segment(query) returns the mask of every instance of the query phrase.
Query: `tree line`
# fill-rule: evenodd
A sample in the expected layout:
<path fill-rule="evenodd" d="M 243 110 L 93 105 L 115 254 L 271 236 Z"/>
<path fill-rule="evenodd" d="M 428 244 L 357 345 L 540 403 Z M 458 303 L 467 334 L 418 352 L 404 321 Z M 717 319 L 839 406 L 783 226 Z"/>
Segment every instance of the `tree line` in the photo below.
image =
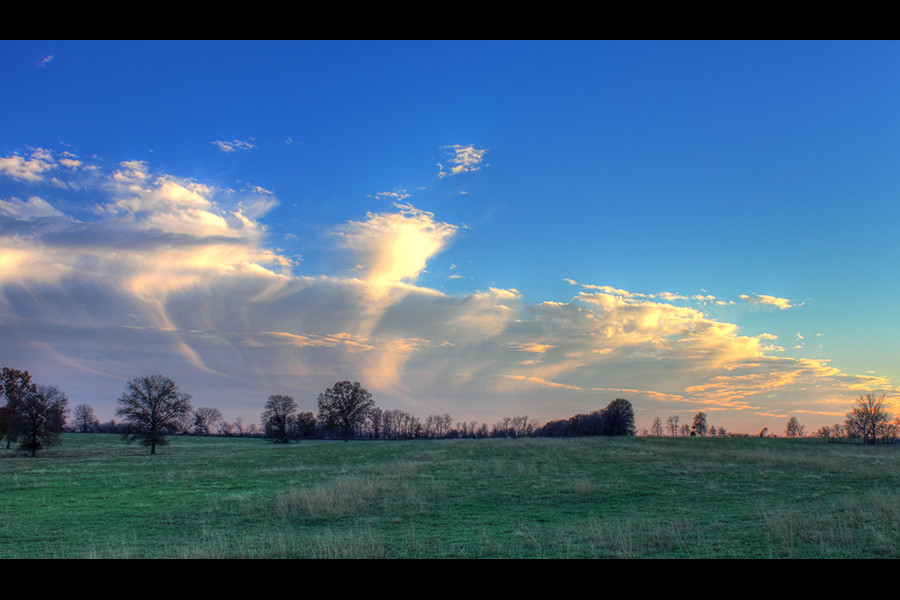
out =
<path fill-rule="evenodd" d="M 900 443 L 900 416 L 894 418 L 885 406 L 886 397 L 883 393 L 879 396 L 870 392 L 859 396 L 854 402 L 842 423 L 822 427 L 809 435 L 804 425 L 794 416 L 790 416 L 786 422 L 783 436 L 789 438 L 799 438 L 808 437 L 832 440 L 845 440 L 854 441 L 868 445 L 883 443 Z M 644 431 L 644 435 L 663 436 L 716 436 L 723 437 L 735 435 L 745 437 L 749 434 L 731 434 L 723 427 L 716 427 L 709 424 L 707 414 L 701 411 L 694 415 L 691 424 L 681 423 L 678 415 L 670 415 L 664 424 L 660 417 L 655 417 L 649 429 Z M 775 436 L 779 434 L 769 434 L 767 427 L 759 432 L 758 437 Z"/>
<path fill-rule="evenodd" d="M 292 396 L 281 394 L 270 395 L 263 407 L 259 425 L 244 426 L 240 418 L 228 423 L 216 407 L 192 407 L 192 394 L 181 391 L 172 379 L 161 375 L 137 377 L 128 382 L 119 398 L 115 415 L 123 420 L 100 423 L 89 404 L 80 404 L 74 408 L 72 425 L 68 423 L 68 397 L 56 387 L 36 384 L 27 371 L 4 367 L 0 371 L 0 397 L 6 401 L 0 408 L 0 436 L 6 440 L 6 449 L 17 441 L 19 450 L 34 456 L 37 451 L 58 443 L 61 431 L 119 433 L 125 442 L 140 442 L 154 455 L 158 447 L 168 444 L 168 437 L 177 434 L 259 436 L 280 444 L 303 439 L 370 439 L 374 440 L 547 437 L 636 436 L 634 409 L 628 400 L 618 397 L 602 409 L 539 425 L 527 416 L 504 417 L 490 427 L 484 422 L 454 422 L 449 414 L 432 414 L 423 419 L 399 409 L 387 410 L 377 406 L 371 394 L 358 382 L 340 381 L 318 395 L 318 413 L 300 411 Z M 900 427 L 900 419 L 893 419 L 885 407 L 885 398 L 870 393 L 859 396 L 843 423 L 820 429 L 813 437 L 856 439 L 868 444 L 896 440 Z M 664 424 L 658 416 L 644 435 L 699 436 L 731 436 L 724 428 L 710 425 L 705 412 L 694 414 L 692 424 L 681 424 L 678 416 L 672 414 Z M 785 426 L 785 437 L 806 437 L 805 428 L 792 416 Z"/>

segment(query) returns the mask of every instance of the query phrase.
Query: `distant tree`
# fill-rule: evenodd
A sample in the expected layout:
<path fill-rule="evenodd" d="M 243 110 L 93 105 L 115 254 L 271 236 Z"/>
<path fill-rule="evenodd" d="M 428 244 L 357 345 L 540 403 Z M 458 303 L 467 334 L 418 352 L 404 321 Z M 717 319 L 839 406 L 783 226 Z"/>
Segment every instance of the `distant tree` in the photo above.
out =
<path fill-rule="evenodd" d="M 204 435 L 209 435 L 213 428 L 224 423 L 224 419 L 219 409 L 211 407 L 199 407 L 192 411 L 193 418 L 192 429 L 195 434 Z"/>
<path fill-rule="evenodd" d="M 830 426 L 826 425 L 819 428 L 816 432 L 812 434 L 813 437 L 827 439 L 833 437 L 833 432 Z"/>
<path fill-rule="evenodd" d="M 231 425 L 230 429 L 231 429 L 233 435 L 242 436 L 245 434 L 245 428 L 243 424 L 242 417 L 238 416 L 233 423 L 229 424 Z"/>
<path fill-rule="evenodd" d="M 185 420 L 190 417 L 192 409 L 190 402 L 192 395 L 178 391 L 177 384 L 171 379 L 158 374 L 134 378 L 126 384 L 126 389 L 118 400 L 119 406 L 116 411 L 116 415 L 122 417 L 125 422 L 126 432 L 122 435 L 126 442 L 140 441 L 142 445 L 149 447 L 151 455 L 156 454 L 156 447 L 168 445 L 167 434 L 182 427 Z"/>
<path fill-rule="evenodd" d="M 93 408 L 88 404 L 78 404 L 74 409 L 73 415 L 75 431 L 82 433 L 87 433 L 97 431 L 100 425 L 100 421 L 95 416 Z"/>
<path fill-rule="evenodd" d="M 602 435 L 611 436 L 633 436 L 636 430 L 634 412 L 631 402 L 623 398 L 615 398 L 607 407 L 601 411 L 602 429 Z"/>
<path fill-rule="evenodd" d="M 345 440 L 353 436 L 356 429 L 365 423 L 369 413 L 375 406 L 372 396 L 359 382 L 340 381 L 321 393 L 318 398 L 319 420 L 329 427 L 339 427 Z"/>
<path fill-rule="evenodd" d="M 659 416 L 654 418 L 654 419 L 651 425 L 650 430 L 651 435 L 658 436 L 663 436 L 663 427 L 662 422 Z"/>
<path fill-rule="evenodd" d="M 65 428 L 68 410 L 68 398 L 55 386 L 38 385 L 35 389 L 28 391 L 20 401 L 16 403 L 15 408 L 11 415 L 11 422 L 10 426 L 15 432 L 20 440 L 20 449 L 30 452 L 31 456 L 35 456 L 37 451 L 59 443 L 59 435 Z"/>
<path fill-rule="evenodd" d="M 446 413 L 442 415 L 428 415 L 425 420 L 424 429 L 426 437 L 433 438 L 442 438 L 446 437 L 452 426 L 452 417 Z M 518 419 L 524 419 L 527 423 L 527 417 L 518 417 Z M 520 427 L 526 427 L 528 426 L 521 422 Z"/>
<path fill-rule="evenodd" d="M 384 412 L 381 408 L 377 406 L 370 410 L 367 418 L 368 422 L 369 436 L 374 439 L 381 439 L 384 434 Z"/>
<path fill-rule="evenodd" d="M 803 437 L 805 432 L 805 428 L 799 421 L 795 416 L 791 416 L 787 422 L 785 430 L 785 436 L 791 438 L 799 437 Z"/>
<path fill-rule="evenodd" d="M 302 411 L 297 414 L 294 420 L 295 424 L 294 428 L 296 436 L 300 438 L 311 438 L 315 436 L 318 422 L 314 414 L 310 411 Z"/>
<path fill-rule="evenodd" d="M 666 425 L 667 430 L 671 436 L 677 436 L 679 431 L 679 417 L 676 415 L 672 415 L 667 418 Z"/>
<path fill-rule="evenodd" d="M 691 432 L 698 436 L 706 436 L 708 432 L 708 422 L 706 413 L 702 412 L 699 412 L 694 415 L 691 427 Z"/>
<path fill-rule="evenodd" d="M 266 438 L 270 439 L 275 443 L 288 443 L 292 436 L 294 425 L 294 416 L 297 406 L 292 396 L 275 394 L 267 399 L 260 421 Z"/>
<path fill-rule="evenodd" d="M 6 439 L 6 449 L 11 448 L 11 442 L 17 440 L 17 435 L 12 417 L 17 409 L 17 405 L 29 394 L 36 391 L 36 386 L 32 381 L 29 372 L 7 367 L 3 367 L 0 371 L 0 396 L 5 397 L 6 403 L 0 410 L 0 432 Z"/>
<path fill-rule="evenodd" d="M 846 434 L 850 437 L 860 437 L 865 444 L 873 444 L 879 439 L 896 435 L 896 427 L 891 424 L 891 416 L 884 406 L 885 397 L 883 393 L 879 398 L 874 393 L 867 393 L 858 397 L 850 413 L 848 413 L 845 422 Z"/>

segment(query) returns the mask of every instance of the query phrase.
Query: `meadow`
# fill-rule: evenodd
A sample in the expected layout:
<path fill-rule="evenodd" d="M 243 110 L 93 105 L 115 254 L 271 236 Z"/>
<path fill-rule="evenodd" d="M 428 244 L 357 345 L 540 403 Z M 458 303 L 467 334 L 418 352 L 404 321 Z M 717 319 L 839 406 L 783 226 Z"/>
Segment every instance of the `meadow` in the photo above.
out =
<path fill-rule="evenodd" d="M 552 438 L 380 441 L 307 441 L 278 445 L 256 438 L 176 436 L 153 457 L 140 445 L 125 445 L 116 434 L 64 434 L 60 445 L 28 458 L 0 449 L 0 558 L 812 558 L 895 558 L 900 556 L 900 449 L 890 446 L 868 447 L 810 439 L 736 438 Z"/>

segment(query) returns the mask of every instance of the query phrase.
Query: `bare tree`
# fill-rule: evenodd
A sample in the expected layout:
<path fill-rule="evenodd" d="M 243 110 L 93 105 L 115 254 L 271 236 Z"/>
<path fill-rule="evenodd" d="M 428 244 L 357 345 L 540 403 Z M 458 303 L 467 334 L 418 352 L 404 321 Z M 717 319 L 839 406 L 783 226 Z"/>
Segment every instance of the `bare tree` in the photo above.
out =
<path fill-rule="evenodd" d="M 294 427 L 295 435 L 300 438 L 311 438 L 316 434 L 317 420 L 314 414 L 310 411 L 301 411 L 296 416 L 294 420 Z"/>
<path fill-rule="evenodd" d="M 787 422 L 785 432 L 785 436 L 791 438 L 799 437 L 803 437 L 805 433 L 805 428 L 799 421 L 795 416 L 791 416 Z"/>
<path fill-rule="evenodd" d="M 679 431 L 679 426 L 678 428 L 679 421 L 679 417 L 676 415 L 672 415 L 667 418 L 666 427 L 668 432 L 673 436 L 677 436 Z"/>
<path fill-rule="evenodd" d="M 890 423 L 891 416 L 884 407 L 885 397 L 883 393 L 879 398 L 871 392 L 864 395 L 859 395 L 851 411 L 847 416 L 845 422 L 846 434 L 851 437 L 861 437 L 865 444 L 874 444 L 879 438 L 892 437 L 896 434 L 896 426 Z"/>
<path fill-rule="evenodd" d="M 659 416 L 656 416 L 653 421 L 650 428 L 650 433 L 655 436 L 663 436 L 663 427 L 662 422 Z"/>
<path fill-rule="evenodd" d="M 11 416 L 11 427 L 21 439 L 19 449 L 29 451 L 31 456 L 35 456 L 37 451 L 59 443 L 59 435 L 63 430 L 66 424 L 68 408 L 68 398 L 55 386 L 38 385 L 34 390 L 29 390 L 17 404 Z"/>
<path fill-rule="evenodd" d="M 181 392 L 173 380 L 160 374 L 135 378 L 128 382 L 125 392 L 118 399 L 119 406 L 115 413 L 124 419 L 127 429 L 123 437 L 126 442 L 140 440 L 141 444 L 150 448 L 150 454 L 155 454 L 157 446 L 168 445 L 167 434 L 180 428 L 185 419 L 191 414 L 190 394 Z"/>
<path fill-rule="evenodd" d="M 272 395 L 267 400 L 260 420 L 266 437 L 271 439 L 276 443 L 286 443 L 290 441 L 294 422 L 294 416 L 297 406 L 293 398 L 286 395 Z"/>
<path fill-rule="evenodd" d="M 224 419 L 219 409 L 211 407 L 200 407 L 192 411 L 193 417 L 193 433 L 203 435 L 209 435 L 214 427 L 223 423 Z"/>
<path fill-rule="evenodd" d="M 73 414 L 75 425 L 75 431 L 83 433 L 94 432 L 99 428 L 100 422 L 95 416 L 93 408 L 88 404 L 78 404 L 74 409 Z"/>
<path fill-rule="evenodd" d="M 699 412 L 694 415 L 691 427 L 691 432 L 698 436 L 706 436 L 708 432 L 708 422 L 706 413 L 702 412 Z"/>
<path fill-rule="evenodd" d="M 3 367 L 0 371 L 0 396 L 6 397 L 6 405 L 0 408 L 0 434 L 6 437 L 6 449 L 11 448 L 11 442 L 17 440 L 17 433 L 13 425 L 13 416 L 17 409 L 17 405 L 24 400 L 27 395 L 36 391 L 36 386 L 32 381 L 29 372 L 7 367 Z"/>
<path fill-rule="evenodd" d="M 341 381 L 336 383 L 319 395 L 318 400 L 319 413 L 318 419 L 330 427 L 339 427 L 345 440 L 353 436 L 356 429 L 364 423 L 370 410 L 374 408 L 375 404 L 371 394 L 358 382 Z"/>

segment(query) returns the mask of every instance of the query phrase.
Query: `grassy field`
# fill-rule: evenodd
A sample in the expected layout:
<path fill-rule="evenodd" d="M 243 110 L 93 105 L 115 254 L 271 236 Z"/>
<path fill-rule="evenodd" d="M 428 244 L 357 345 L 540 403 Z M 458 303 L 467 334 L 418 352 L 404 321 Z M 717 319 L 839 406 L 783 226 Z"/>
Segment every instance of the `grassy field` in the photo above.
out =
<path fill-rule="evenodd" d="M 618 438 L 345 442 L 311 441 L 278 446 L 256 438 L 176 437 L 154 457 L 139 445 L 126 445 L 114 434 L 65 434 L 60 445 L 31 459 L 0 449 L 0 558 L 711 558 L 883 558 L 900 556 L 900 449 L 827 443 L 811 439 L 707 438 Z"/>

